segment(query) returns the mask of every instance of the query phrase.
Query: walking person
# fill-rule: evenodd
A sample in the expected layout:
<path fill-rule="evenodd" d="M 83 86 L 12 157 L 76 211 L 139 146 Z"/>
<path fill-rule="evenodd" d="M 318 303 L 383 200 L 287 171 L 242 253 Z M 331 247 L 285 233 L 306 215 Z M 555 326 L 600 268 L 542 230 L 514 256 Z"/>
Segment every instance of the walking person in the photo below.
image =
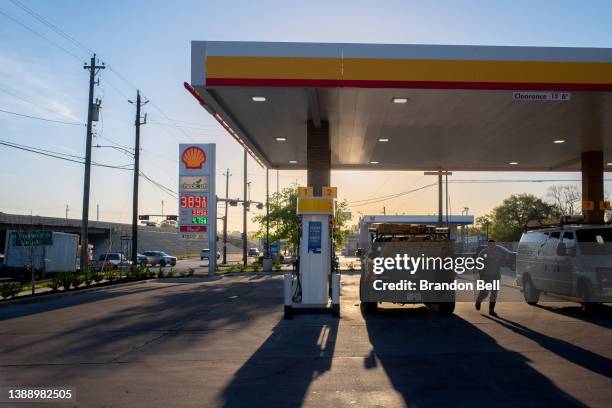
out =
<path fill-rule="evenodd" d="M 500 270 L 502 262 L 500 251 L 497 249 L 496 242 L 491 238 L 488 242 L 487 247 L 478 254 L 479 257 L 484 258 L 484 268 L 479 273 L 480 279 L 486 283 L 490 283 L 501 280 L 501 274 Z M 480 310 L 482 301 L 486 299 L 489 295 L 489 315 L 496 316 L 495 308 L 498 290 L 488 290 L 484 289 L 479 292 L 475 304 L 476 310 Z"/>

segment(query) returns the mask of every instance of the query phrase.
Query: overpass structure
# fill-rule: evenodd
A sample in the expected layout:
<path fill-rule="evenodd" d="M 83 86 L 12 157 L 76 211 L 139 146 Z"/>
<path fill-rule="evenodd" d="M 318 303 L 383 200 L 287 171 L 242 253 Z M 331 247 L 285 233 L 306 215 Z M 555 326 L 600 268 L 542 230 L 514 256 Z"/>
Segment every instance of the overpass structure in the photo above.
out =
<path fill-rule="evenodd" d="M 582 173 L 585 214 L 588 222 L 602 222 L 604 213 L 599 206 L 603 199 L 603 173 L 612 170 L 612 49 L 473 46 L 303 43 L 229 42 L 193 41 L 192 46 L 190 90 L 200 103 L 260 164 L 277 169 L 307 169 L 308 183 L 319 196 L 323 186 L 329 186 L 331 169 L 394 170 L 517 171 L 578 171 Z"/>
<path fill-rule="evenodd" d="M 94 221 L 90 221 L 88 231 L 88 241 L 93 247 L 94 260 L 99 255 L 109 252 L 123 252 L 126 256 L 130 254 L 132 225 L 128 224 Z M 60 218 L 0 213 L 0 253 L 4 250 L 7 230 L 47 229 L 53 231 L 71 233 L 81 235 L 81 220 Z M 178 240 L 176 229 L 163 230 L 164 229 L 139 226 L 139 235 L 138 248 L 139 252 L 150 250 L 161 250 L 173 255 L 192 254 L 199 253 L 202 248 L 201 243 Z M 228 245 L 229 252 L 238 252 L 239 239 L 234 239 Z"/>

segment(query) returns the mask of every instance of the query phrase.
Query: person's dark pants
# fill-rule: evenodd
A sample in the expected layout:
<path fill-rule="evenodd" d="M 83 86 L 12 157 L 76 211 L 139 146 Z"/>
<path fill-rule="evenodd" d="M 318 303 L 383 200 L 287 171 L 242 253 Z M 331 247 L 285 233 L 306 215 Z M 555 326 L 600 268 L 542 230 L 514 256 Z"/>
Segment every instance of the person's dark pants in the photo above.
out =
<path fill-rule="evenodd" d="M 480 303 L 489 296 L 489 292 L 490 293 L 489 302 L 489 310 L 492 311 L 494 310 L 496 302 L 498 291 L 499 290 L 481 290 L 478 295 L 476 301 L 478 303 Z"/>

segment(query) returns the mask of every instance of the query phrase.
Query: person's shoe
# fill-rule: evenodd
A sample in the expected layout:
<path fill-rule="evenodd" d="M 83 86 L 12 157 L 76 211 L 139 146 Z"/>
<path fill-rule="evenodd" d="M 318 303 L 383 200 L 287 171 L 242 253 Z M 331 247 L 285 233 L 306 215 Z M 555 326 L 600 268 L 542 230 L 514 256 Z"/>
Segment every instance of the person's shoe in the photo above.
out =
<path fill-rule="evenodd" d="M 477 301 L 475 304 L 475 306 L 476 310 L 480 310 L 481 308 L 481 302 Z"/>
<path fill-rule="evenodd" d="M 493 310 L 489 310 L 489 315 L 491 316 L 496 317 L 499 315 Z"/>

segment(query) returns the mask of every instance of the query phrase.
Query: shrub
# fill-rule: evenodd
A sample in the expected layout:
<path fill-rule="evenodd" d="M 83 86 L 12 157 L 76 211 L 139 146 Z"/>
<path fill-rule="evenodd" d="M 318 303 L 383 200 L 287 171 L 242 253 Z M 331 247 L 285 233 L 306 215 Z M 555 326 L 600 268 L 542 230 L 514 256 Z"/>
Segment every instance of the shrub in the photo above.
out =
<path fill-rule="evenodd" d="M 73 278 L 73 274 L 69 272 L 62 272 L 58 274 L 58 278 L 60 281 L 60 285 L 64 290 L 68 290 L 72 286 Z"/>
<path fill-rule="evenodd" d="M 281 270 L 281 266 L 280 262 L 278 262 L 273 265 L 273 270 L 275 271 L 277 271 Z"/>
<path fill-rule="evenodd" d="M 92 271 L 88 269 L 87 268 L 83 274 L 81 274 L 80 279 L 86 286 L 90 286 L 92 284 L 93 280 L 94 277 Z"/>
<path fill-rule="evenodd" d="M 262 265 L 257 262 L 255 262 L 252 264 L 253 272 L 258 272 L 262 269 Z"/>
<path fill-rule="evenodd" d="M 195 275 L 194 274 L 194 270 L 193 268 L 189 268 L 187 274 L 189 276 Z"/>
<path fill-rule="evenodd" d="M 167 277 L 171 278 L 172 277 L 176 274 L 174 272 L 171 268 L 170 270 L 167 274 Z"/>
<path fill-rule="evenodd" d="M 108 281 L 112 282 L 117 279 L 117 272 L 113 270 L 109 270 L 105 272 L 105 277 Z"/>
<path fill-rule="evenodd" d="M 157 278 L 164 278 L 164 273 L 162 269 L 160 268 L 157 274 Z"/>
<path fill-rule="evenodd" d="M 49 284 L 49 286 L 53 291 L 57 291 L 61 285 L 62 283 L 61 279 L 60 274 L 55 274 L 52 278 Z"/>
<path fill-rule="evenodd" d="M 184 277 L 187 276 L 187 272 L 185 271 L 180 271 L 179 274 L 180 277 Z"/>
<path fill-rule="evenodd" d="M 83 282 L 82 277 L 82 276 L 76 274 L 72 274 L 72 284 L 74 288 L 76 288 Z"/>
<path fill-rule="evenodd" d="M 8 283 L 4 283 L 0 285 L 0 296 L 4 299 L 17 295 L 18 293 L 22 291 L 22 285 L 19 283 L 14 282 L 10 282 Z"/>
<path fill-rule="evenodd" d="M 104 277 L 104 275 L 100 272 L 93 271 L 92 274 L 93 281 L 96 283 L 99 283 Z"/>

